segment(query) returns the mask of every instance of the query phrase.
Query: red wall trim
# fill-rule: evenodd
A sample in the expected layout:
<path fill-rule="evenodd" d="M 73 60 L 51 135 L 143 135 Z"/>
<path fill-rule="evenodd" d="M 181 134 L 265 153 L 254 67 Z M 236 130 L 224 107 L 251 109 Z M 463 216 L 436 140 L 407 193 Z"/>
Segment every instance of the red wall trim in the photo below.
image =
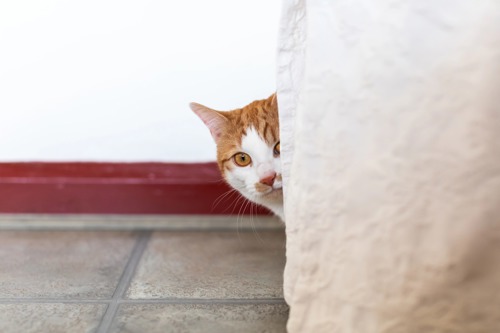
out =
<path fill-rule="evenodd" d="M 230 189 L 223 181 L 215 163 L 197 163 L 193 164 L 175 163 L 81 163 L 0 163 L 0 213 L 23 213 L 118 214 L 269 214 L 264 208 L 249 204 L 237 193 L 225 195 Z"/>

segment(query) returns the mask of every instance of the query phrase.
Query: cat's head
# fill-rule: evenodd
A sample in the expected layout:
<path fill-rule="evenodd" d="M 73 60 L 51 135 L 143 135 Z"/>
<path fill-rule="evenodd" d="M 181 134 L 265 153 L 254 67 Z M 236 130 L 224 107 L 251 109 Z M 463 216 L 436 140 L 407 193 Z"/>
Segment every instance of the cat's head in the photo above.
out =
<path fill-rule="evenodd" d="M 217 159 L 219 168 L 223 176 L 229 184 L 249 199 L 255 202 L 269 206 L 281 204 L 283 199 L 282 190 L 279 127 L 278 113 L 276 95 L 272 94 L 268 99 L 255 101 L 240 109 L 225 112 L 217 111 L 196 103 L 190 103 L 191 109 L 199 116 L 209 129 L 217 145 Z"/>

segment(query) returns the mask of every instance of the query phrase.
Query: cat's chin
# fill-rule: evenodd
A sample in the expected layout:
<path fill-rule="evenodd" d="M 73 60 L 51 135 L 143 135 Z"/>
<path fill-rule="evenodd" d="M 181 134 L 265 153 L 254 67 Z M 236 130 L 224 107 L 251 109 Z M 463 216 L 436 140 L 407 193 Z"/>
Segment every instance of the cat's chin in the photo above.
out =
<path fill-rule="evenodd" d="M 279 189 L 273 189 L 270 191 L 266 193 L 261 194 L 260 197 L 262 199 L 266 201 L 278 202 L 283 200 L 283 192 L 282 188 L 277 188 Z"/>
<path fill-rule="evenodd" d="M 264 193 L 258 193 L 240 192 L 251 201 L 255 202 L 259 204 L 266 205 L 270 204 L 274 205 L 278 204 L 282 204 L 283 200 L 283 192 L 282 188 L 277 188 Z"/>
<path fill-rule="evenodd" d="M 271 191 L 261 195 L 257 201 L 261 204 L 269 209 L 276 215 L 284 222 L 283 205 L 283 192 L 282 187 L 278 189 L 274 189 Z"/>
<path fill-rule="evenodd" d="M 265 193 L 250 193 L 243 191 L 241 192 L 245 197 L 251 201 L 263 206 L 269 209 L 283 221 L 284 221 L 283 206 L 283 188 L 277 188 Z"/>

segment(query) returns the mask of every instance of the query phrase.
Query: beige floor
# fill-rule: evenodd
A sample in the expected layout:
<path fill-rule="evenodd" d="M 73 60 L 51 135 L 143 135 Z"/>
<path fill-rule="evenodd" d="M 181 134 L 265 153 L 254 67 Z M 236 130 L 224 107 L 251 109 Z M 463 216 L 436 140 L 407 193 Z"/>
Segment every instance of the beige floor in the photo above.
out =
<path fill-rule="evenodd" d="M 138 216 L 14 216 L 0 215 L 0 333 L 35 332 L 95 332 L 99 333 L 110 332 L 285 332 L 288 310 L 282 296 L 282 274 L 285 262 L 285 239 L 283 225 L 269 217 L 249 218 L 193 216 L 184 217 Z"/>

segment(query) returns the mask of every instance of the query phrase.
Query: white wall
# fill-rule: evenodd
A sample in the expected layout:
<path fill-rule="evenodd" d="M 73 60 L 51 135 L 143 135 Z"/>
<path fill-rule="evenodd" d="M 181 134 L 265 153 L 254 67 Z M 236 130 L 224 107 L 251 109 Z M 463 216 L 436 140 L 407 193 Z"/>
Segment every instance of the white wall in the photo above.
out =
<path fill-rule="evenodd" d="M 91 0 L 85 1 L 63 0 L 17 0 L 0 2 L 0 161 L 25 161 L 30 160 L 53 161 L 201 161 L 214 159 L 215 148 L 208 132 L 187 106 L 189 102 L 196 101 L 222 110 L 240 107 L 255 99 L 265 98 L 275 90 L 275 57 L 280 0 L 235 1 L 231 0 L 192 0 L 172 1 L 150 0 Z"/>

